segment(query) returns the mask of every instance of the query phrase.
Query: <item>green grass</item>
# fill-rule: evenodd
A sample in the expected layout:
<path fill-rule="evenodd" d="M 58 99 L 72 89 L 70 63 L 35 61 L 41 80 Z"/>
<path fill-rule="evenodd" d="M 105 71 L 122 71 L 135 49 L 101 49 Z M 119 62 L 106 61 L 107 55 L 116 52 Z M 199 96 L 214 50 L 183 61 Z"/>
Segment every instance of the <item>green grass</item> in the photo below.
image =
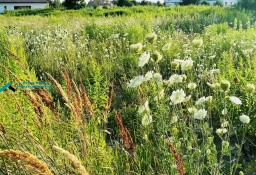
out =
<path fill-rule="evenodd" d="M 0 78 L 1 86 L 10 81 L 14 87 L 25 81 L 44 81 L 54 87 L 40 93 L 34 90 L 18 90 L 14 93 L 8 90 L 0 94 L 0 174 L 34 174 L 40 170 L 28 166 L 27 162 L 1 154 L 1 150 L 11 149 L 29 152 L 47 164 L 53 174 L 79 174 L 78 168 L 65 156 L 53 149 L 54 144 L 75 155 L 90 174 L 177 174 L 179 169 L 173 153 L 167 144 L 171 143 L 181 157 L 186 174 L 215 174 L 237 174 L 241 171 L 252 175 L 255 171 L 255 130 L 256 125 L 255 114 L 255 90 L 248 90 L 247 85 L 256 83 L 256 63 L 255 36 L 256 28 L 254 16 L 256 11 L 240 11 L 236 9 L 206 6 L 170 7 L 137 7 L 127 8 L 68 10 L 57 10 L 49 9 L 30 11 L 20 11 L 8 12 L 0 16 L 1 25 L 0 30 Z M 185 102 L 175 104 L 170 98 L 176 90 L 183 90 L 187 98 Z M 140 76 L 150 75 L 150 71 L 157 74 L 135 87 L 129 87 L 129 82 Z M 194 113 L 188 109 L 193 107 L 206 110 L 207 114 L 203 120 L 196 119 Z M 208 84 L 221 83 L 223 79 L 230 82 L 230 89 L 224 92 L 224 87 L 211 88 Z M 184 70 L 176 60 L 193 60 L 193 64 Z M 234 104 L 229 100 L 229 96 L 236 96 L 242 101 L 241 105 Z M 243 124 L 239 117 L 244 114 L 250 117 L 250 124 Z M 144 46 L 134 53 L 130 46 L 139 42 Z M 150 52 L 151 58 L 163 58 L 158 61 L 140 57 Z M 202 97 L 210 97 L 200 105 L 195 103 Z M 228 129 L 226 134 L 215 133 L 220 128 Z M 138 61 L 146 59 L 144 66 L 138 67 Z M 197 85 L 195 89 L 188 89 L 189 82 Z M 180 82 L 173 83 L 173 74 Z M 149 105 L 143 110 L 143 105 L 147 100 Z M 163 80 L 156 80 L 160 73 Z M 227 107 L 227 115 L 221 112 Z M 122 125 L 118 117 L 117 112 L 122 118 Z M 57 81 L 61 86 L 55 87 Z M 156 34 L 149 37 L 150 32 Z M 174 70 L 173 65 L 179 65 Z"/>

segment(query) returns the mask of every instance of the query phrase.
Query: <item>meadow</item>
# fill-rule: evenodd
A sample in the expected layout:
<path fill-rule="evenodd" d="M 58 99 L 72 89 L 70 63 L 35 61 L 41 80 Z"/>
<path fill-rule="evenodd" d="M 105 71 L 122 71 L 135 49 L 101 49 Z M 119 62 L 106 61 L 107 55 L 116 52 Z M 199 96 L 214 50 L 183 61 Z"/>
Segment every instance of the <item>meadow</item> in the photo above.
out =
<path fill-rule="evenodd" d="M 125 8 L 69 10 L 45 10 L 9 12 L 0 16 L 0 87 L 10 81 L 16 91 L 7 90 L 0 93 L 0 175 L 89 175 L 124 174 L 185 175 L 231 175 L 256 174 L 256 118 L 256 93 L 255 89 L 256 75 L 256 11 L 243 10 L 213 6 L 159 7 L 147 6 Z M 43 82 L 52 87 L 48 88 L 18 88 L 26 82 Z"/>

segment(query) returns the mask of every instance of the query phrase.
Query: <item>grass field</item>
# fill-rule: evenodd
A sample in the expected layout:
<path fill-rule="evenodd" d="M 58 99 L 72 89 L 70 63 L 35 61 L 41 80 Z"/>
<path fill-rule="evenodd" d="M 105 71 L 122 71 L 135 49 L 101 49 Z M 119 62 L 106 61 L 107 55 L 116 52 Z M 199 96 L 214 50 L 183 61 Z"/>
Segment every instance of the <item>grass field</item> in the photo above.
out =
<path fill-rule="evenodd" d="M 240 175 L 244 174 L 253 175 L 256 171 L 256 118 L 256 96 L 255 92 L 256 72 L 256 12 L 229 8 L 205 6 L 169 7 L 142 7 L 138 6 L 129 8 L 89 9 L 74 11 L 56 10 L 16 11 L 0 15 L 0 88 L 10 81 L 16 91 L 6 90 L 0 93 L 0 175 L 73 175 L 77 174 L 88 175 L 126 174 L 183 175 Z M 21 87 L 37 85 L 42 88 Z M 44 88 L 47 84 L 51 88 Z"/>

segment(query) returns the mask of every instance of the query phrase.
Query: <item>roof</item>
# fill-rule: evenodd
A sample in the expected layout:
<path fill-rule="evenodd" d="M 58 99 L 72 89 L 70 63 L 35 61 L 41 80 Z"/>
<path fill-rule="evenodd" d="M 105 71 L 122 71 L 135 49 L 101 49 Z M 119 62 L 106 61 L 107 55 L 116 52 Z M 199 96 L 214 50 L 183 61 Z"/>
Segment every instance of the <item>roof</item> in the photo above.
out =
<path fill-rule="evenodd" d="M 46 3 L 49 1 L 47 0 L 0 0 L 0 3 Z"/>

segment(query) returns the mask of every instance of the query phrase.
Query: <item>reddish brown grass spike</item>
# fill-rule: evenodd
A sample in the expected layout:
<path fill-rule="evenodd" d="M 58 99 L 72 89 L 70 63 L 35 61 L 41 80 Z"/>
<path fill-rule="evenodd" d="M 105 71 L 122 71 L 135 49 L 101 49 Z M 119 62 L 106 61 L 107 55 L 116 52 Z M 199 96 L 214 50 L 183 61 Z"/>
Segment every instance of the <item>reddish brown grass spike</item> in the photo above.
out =
<path fill-rule="evenodd" d="M 181 156 L 177 153 L 174 147 L 171 143 L 168 143 L 168 145 L 171 149 L 175 158 L 177 167 L 178 167 L 178 171 L 180 175 L 185 175 L 185 171 L 182 160 Z"/>
<path fill-rule="evenodd" d="M 120 136 L 121 134 L 124 144 L 124 145 L 127 151 L 131 151 L 134 152 L 135 150 L 135 146 L 131 136 L 129 132 L 124 126 L 122 122 L 122 119 L 120 114 L 116 112 L 115 115 L 116 120 L 118 124 L 119 128 Z"/>
<path fill-rule="evenodd" d="M 94 111 L 92 105 L 88 96 L 85 89 L 84 85 L 82 83 L 81 81 L 81 83 L 80 87 L 81 85 L 82 97 L 83 101 L 85 109 L 86 109 L 86 114 L 90 116 L 93 116 L 94 115 Z"/>
<path fill-rule="evenodd" d="M 53 113 L 55 115 L 57 120 L 60 121 L 58 109 L 56 108 L 52 99 L 49 93 L 50 92 L 48 92 L 44 90 L 38 89 L 33 90 L 41 97 L 42 101 Z"/>
<path fill-rule="evenodd" d="M 105 106 L 104 119 L 106 123 L 107 121 L 107 120 L 110 108 L 112 104 L 114 90 L 114 86 L 113 82 L 112 82 L 109 88 L 108 96 L 108 100 L 106 105 Z"/>
<path fill-rule="evenodd" d="M 70 78 L 65 68 L 62 73 L 65 80 L 66 85 L 67 89 L 68 98 L 71 99 L 72 99 L 72 87 Z"/>

